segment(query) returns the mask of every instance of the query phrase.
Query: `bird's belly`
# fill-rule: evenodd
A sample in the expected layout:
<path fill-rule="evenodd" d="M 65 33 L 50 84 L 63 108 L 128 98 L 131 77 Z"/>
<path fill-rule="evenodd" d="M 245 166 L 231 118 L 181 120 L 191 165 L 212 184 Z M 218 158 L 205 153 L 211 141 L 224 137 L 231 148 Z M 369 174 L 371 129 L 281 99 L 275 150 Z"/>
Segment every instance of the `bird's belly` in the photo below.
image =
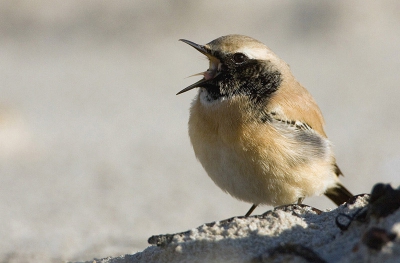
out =
<path fill-rule="evenodd" d="M 226 145 L 221 141 L 208 142 L 204 141 L 199 145 L 193 143 L 194 150 L 197 157 L 203 166 L 210 178 L 223 190 L 235 197 L 239 199 L 247 202 L 259 204 L 260 203 L 271 204 L 292 203 L 296 199 L 279 198 L 282 187 L 278 177 L 274 176 L 271 172 L 268 164 L 258 156 L 248 152 L 243 149 L 238 149 L 237 145 Z"/>
<path fill-rule="evenodd" d="M 273 203 L 274 195 L 274 189 L 272 181 L 273 176 L 269 175 L 267 167 L 263 172 L 262 169 L 263 163 L 247 157 L 245 152 L 238 151 L 226 146 L 221 143 L 209 144 L 206 151 L 203 147 L 194 147 L 196 155 L 211 179 L 223 190 L 235 197 L 241 200 L 252 203 Z"/>
<path fill-rule="evenodd" d="M 294 165 L 288 161 L 288 157 L 275 152 L 272 146 L 262 144 L 254 145 L 254 140 L 244 141 L 231 142 L 227 144 L 225 140 L 220 136 L 211 136 L 207 138 L 199 138 L 195 132 L 190 135 L 195 153 L 201 163 L 209 176 L 221 189 L 233 196 L 244 201 L 256 204 L 266 204 L 275 206 L 287 204 L 296 203 L 299 198 L 304 198 L 310 196 L 323 194 L 328 187 L 336 183 L 337 177 L 332 170 L 331 164 L 325 160 L 313 160 L 308 163 L 298 164 Z"/>

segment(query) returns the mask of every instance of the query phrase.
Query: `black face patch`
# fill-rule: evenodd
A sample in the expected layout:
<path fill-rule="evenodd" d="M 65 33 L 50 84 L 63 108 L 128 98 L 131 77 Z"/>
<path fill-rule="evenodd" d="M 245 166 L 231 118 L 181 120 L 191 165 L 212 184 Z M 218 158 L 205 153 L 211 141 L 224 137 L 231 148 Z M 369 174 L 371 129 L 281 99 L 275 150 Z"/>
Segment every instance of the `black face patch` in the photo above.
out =
<path fill-rule="evenodd" d="M 281 73 L 275 69 L 272 68 L 269 61 L 247 60 L 243 63 L 239 64 L 235 63 L 233 59 L 229 56 L 228 56 L 220 60 L 224 62 L 220 73 L 217 77 L 202 85 L 202 87 L 206 89 L 210 95 L 210 98 L 218 99 L 223 96 L 229 98 L 236 95 L 242 95 L 246 96 L 255 104 L 260 104 L 270 97 L 270 95 L 278 89 L 282 81 Z M 221 54 L 213 54 L 217 56 Z"/>
<path fill-rule="evenodd" d="M 207 95 L 207 100 L 210 102 L 217 100 L 223 96 L 220 92 L 220 91 L 219 87 L 211 82 L 204 85 L 202 87 L 206 89 L 208 94 Z"/>

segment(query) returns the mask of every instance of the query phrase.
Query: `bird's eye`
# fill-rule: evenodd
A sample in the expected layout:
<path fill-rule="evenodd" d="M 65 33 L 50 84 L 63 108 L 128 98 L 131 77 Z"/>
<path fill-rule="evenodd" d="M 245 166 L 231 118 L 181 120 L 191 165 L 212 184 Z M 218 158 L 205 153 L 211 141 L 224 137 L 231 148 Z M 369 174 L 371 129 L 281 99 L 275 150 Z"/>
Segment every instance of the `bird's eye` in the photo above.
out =
<path fill-rule="evenodd" d="M 246 62 L 244 61 L 248 58 L 242 53 L 235 53 L 233 56 L 233 61 L 238 64 L 240 64 L 244 62 Z"/>

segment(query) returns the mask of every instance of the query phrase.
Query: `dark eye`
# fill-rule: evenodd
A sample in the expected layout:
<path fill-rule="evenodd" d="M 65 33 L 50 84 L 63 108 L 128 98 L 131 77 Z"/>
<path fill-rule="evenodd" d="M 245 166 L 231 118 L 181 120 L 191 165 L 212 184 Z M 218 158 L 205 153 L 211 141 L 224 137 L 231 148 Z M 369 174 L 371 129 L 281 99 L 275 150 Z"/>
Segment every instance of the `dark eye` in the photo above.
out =
<path fill-rule="evenodd" d="M 247 57 L 242 53 L 235 53 L 233 56 L 233 61 L 238 64 L 240 64 L 246 61 Z"/>

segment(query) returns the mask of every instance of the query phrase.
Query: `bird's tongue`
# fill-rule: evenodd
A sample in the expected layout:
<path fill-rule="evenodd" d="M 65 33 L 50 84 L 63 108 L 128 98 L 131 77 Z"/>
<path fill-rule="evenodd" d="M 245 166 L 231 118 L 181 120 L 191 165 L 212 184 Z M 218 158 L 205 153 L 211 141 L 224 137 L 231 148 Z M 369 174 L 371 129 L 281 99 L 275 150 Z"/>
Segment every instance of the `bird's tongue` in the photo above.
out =
<path fill-rule="evenodd" d="M 212 79 L 216 76 L 218 71 L 218 67 L 220 66 L 220 61 L 216 58 L 210 55 L 207 55 L 207 56 L 209 59 L 209 69 L 203 73 L 205 79 L 208 80 Z"/>
<path fill-rule="evenodd" d="M 210 70 L 210 69 L 206 71 L 202 74 L 204 75 L 204 79 L 209 80 L 214 78 L 215 76 L 216 71 Z"/>

